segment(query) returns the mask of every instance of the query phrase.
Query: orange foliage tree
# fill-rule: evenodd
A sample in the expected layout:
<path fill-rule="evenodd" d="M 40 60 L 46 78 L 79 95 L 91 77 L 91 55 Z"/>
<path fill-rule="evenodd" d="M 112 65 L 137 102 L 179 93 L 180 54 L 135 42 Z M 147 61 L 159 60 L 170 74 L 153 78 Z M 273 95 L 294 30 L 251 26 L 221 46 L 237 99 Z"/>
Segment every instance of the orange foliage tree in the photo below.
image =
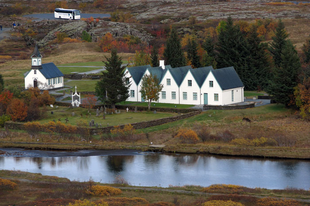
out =
<path fill-rule="evenodd" d="M 97 100 L 95 96 L 96 95 L 88 94 L 84 96 L 86 97 L 82 100 L 82 104 L 86 107 L 85 108 L 89 109 L 93 109 L 97 102 Z"/>
<path fill-rule="evenodd" d="M 296 106 L 300 109 L 300 115 L 305 119 L 310 119 L 310 77 L 308 77 L 308 78 L 304 80 L 302 84 L 298 84 L 298 85 L 295 89 L 294 93 Z"/>
<path fill-rule="evenodd" d="M 25 104 L 22 100 L 18 99 L 14 98 L 16 99 L 12 99 L 12 100 L 8 106 L 7 109 L 6 113 L 10 116 L 13 121 L 24 121 L 27 116 L 28 107 Z"/>
<path fill-rule="evenodd" d="M 1 115 L 5 114 L 6 112 L 7 107 L 12 99 L 13 97 L 13 93 L 9 92 L 11 91 L 5 90 L 7 91 L 3 91 L 0 95 L 0 112 L 2 113 Z"/>

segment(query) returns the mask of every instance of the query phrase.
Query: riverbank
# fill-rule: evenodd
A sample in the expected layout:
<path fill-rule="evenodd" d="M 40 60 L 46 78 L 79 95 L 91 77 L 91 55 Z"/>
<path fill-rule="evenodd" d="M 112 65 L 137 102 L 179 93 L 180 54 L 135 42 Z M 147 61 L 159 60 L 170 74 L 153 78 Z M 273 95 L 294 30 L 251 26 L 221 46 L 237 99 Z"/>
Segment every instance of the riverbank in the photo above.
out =
<path fill-rule="evenodd" d="M 153 145 L 122 143 L 123 144 L 117 143 L 96 144 L 88 143 L 80 144 L 48 143 L 40 143 L 10 142 L 6 142 L 0 141 L 0 146 L 4 148 L 23 148 L 33 150 L 45 150 L 66 151 L 89 150 L 129 150 L 148 151 L 166 153 L 194 154 L 200 154 L 219 155 L 233 157 L 248 157 L 261 158 L 284 159 L 291 159 L 310 160 L 310 150 L 306 148 L 282 147 L 278 148 L 274 147 L 248 147 L 228 145 L 217 144 L 209 145 L 185 145 L 181 144 L 172 146 L 172 145 L 161 147 L 152 147 Z"/>
<path fill-rule="evenodd" d="M 269 190 L 261 188 L 257 188 L 253 189 L 235 185 L 212 185 L 208 187 L 202 187 L 191 185 L 181 187 L 173 186 L 168 188 L 152 187 L 137 187 L 131 186 L 121 181 L 121 176 L 119 182 L 114 184 L 101 184 L 90 181 L 86 182 L 79 182 L 71 181 L 65 178 L 46 176 L 39 174 L 25 172 L 0 170 L 0 181 L 6 180 L 6 184 L 0 185 L 1 190 L 0 197 L 0 206 L 13 205 L 25 206 L 36 205 L 65 205 L 73 203 L 77 200 L 86 200 L 92 202 L 95 206 L 101 201 L 107 202 L 109 206 L 118 205 L 134 205 L 155 206 L 185 206 L 194 205 L 201 206 L 210 201 L 229 201 L 237 202 L 245 206 L 268 205 L 288 205 L 292 206 L 303 205 L 308 205 L 310 202 L 310 192 L 305 190 L 288 189 L 284 190 Z M 114 195 L 90 195 L 87 191 L 94 185 L 99 186 L 107 186 L 120 189 L 121 193 Z"/>

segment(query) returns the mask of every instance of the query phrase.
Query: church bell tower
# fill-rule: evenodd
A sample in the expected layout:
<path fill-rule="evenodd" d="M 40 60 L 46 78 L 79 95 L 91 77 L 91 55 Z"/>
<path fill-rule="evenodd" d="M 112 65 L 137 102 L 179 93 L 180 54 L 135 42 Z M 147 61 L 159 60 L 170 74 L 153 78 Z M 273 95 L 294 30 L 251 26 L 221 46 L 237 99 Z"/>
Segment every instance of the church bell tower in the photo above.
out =
<path fill-rule="evenodd" d="M 38 69 L 42 68 L 42 62 L 41 60 L 42 56 L 39 51 L 37 44 L 36 43 L 34 51 L 31 57 L 32 61 L 32 69 Z"/>

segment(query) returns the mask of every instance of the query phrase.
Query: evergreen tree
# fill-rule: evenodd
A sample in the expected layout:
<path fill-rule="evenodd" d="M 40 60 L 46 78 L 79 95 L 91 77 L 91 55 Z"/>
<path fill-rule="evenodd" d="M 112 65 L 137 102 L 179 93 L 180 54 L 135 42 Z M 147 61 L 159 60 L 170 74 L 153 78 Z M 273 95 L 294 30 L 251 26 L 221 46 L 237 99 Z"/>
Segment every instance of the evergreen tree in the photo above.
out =
<path fill-rule="evenodd" d="M 191 65 L 192 63 L 192 56 L 193 52 L 192 49 L 193 51 L 192 42 L 190 38 L 188 40 L 186 51 L 187 49 L 186 53 L 187 51 L 187 58 L 188 62 L 186 63 L 189 63 L 189 61 Z"/>
<path fill-rule="evenodd" d="M 185 58 L 182 50 L 181 47 L 180 39 L 179 38 L 176 29 L 172 28 L 172 29 L 166 43 L 166 47 L 164 51 L 164 57 L 167 63 L 171 65 L 171 67 L 178 67 L 185 66 L 186 62 L 185 63 Z"/>
<path fill-rule="evenodd" d="M 233 25 L 233 21 L 231 17 L 228 17 L 227 22 L 225 27 L 220 29 L 220 32 L 218 37 L 218 41 L 216 45 L 217 57 L 216 55 L 217 67 L 221 68 L 233 66 L 240 78 L 243 82 L 246 89 L 247 89 L 247 78 L 250 74 L 249 57 L 249 46 L 244 36 L 237 25 Z"/>
<path fill-rule="evenodd" d="M 298 76 L 301 66 L 300 60 L 298 55 L 292 43 L 288 40 L 283 47 L 281 54 L 280 66 L 275 68 L 274 73 L 274 78 L 269 82 L 269 86 L 266 91 L 275 98 L 276 102 L 286 104 L 284 105 L 289 106 L 293 99 L 294 93 L 294 88 L 298 83 Z"/>
<path fill-rule="evenodd" d="M 191 64 L 194 68 L 198 68 L 201 67 L 200 60 L 199 55 L 198 57 L 197 49 L 198 45 L 195 39 L 194 38 L 191 42 L 191 50 L 190 48 L 191 56 L 190 54 L 191 58 Z"/>
<path fill-rule="evenodd" d="M 152 67 L 158 67 L 159 65 L 158 52 L 158 48 L 154 45 L 151 52 L 151 61 Z"/>
<path fill-rule="evenodd" d="M 310 40 L 309 38 L 306 42 L 306 44 L 304 44 L 302 49 L 305 57 L 304 58 L 304 63 L 309 63 L 310 61 Z"/>
<path fill-rule="evenodd" d="M 215 53 L 215 45 L 213 41 L 213 38 L 210 36 L 208 36 L 205 40 L 202 45 L 203 49 L 207 52 L 209 57 L 211 57 L 215 58 L 216 54 Z"/>
<path fill-rule="evenodd" d="M 4 89 L 4 81 L 1 73 L 0 75 L 0 94 Z"/>
<path fill-rule="evenodd" d="M 81 39 L 85 41 L 90 42 L 92 41 L 92 37 L 89 33 L 84 30 L 82 33 Z"/>
<path fill-rule="evenodd" d="M 115 104 L 124 101 L 129 97 L 128 90 L 130 85 L 127 85 L 125 80 L 124 73 L 125 68 L 122 64 L 122 58 L 117 55 L 117 51 L 113 49 L 111 52 L 111 56 L 110 58 L 106 57 L 105 56 L 106 60 L 104 63 L 106 68 L 106 72 L 102 72 L 103 78 L 98 82 L 97 82 L 95 90 L 98 97 L 103 103 L 110 104 L 114 110 L 115 108 Z"/>
<path fill-rule="evenodd" d="M 270 68 L 266 52 L 264 51 L 266 50 L 268 46 L 266 44 L 262 44 L 257 32 L 257 27 L 253 26 L 250 31 L 248 38 L 247 37 L 249 51 L 248 62 L 250 70 L 249 72 L 246 72 L 246 78 L 247 80 L 245 84 L 247 85 L 247 90 L 260 90 L 266 88 L 268 81 L 270 77 Z"/>
<path fill-rule="evenodd" d="M 288 34 L 285 29 L 284 23 L 280 19 L 278 23 L 278 25 L 275 32 L 275 36 L 271 38 L 273 40 L 270 45 L 269 50 L 273 57 L 274 63 L 276 67 L 279 67 L 281 63 L 282 59 L 281 54 L 283 48 L 287 40 Z"/>

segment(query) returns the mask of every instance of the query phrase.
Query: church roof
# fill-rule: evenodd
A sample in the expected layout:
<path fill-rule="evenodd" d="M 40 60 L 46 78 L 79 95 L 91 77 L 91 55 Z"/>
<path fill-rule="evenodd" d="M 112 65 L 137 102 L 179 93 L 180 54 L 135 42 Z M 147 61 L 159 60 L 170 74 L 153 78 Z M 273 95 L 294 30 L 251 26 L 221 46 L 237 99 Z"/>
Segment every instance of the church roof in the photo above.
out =
<path fill-rule="evenodd" d="M 46 79 L 50 79 L 52 78 L 64 76 L 63 74 L 54 63 L 45 63 L 47 64 L 42 64 L 42 68 L 37 71 L 40 71 Z"/>
<path fill-rule="evenodd" d="M 37 45 L 36 43 L 34 51 L 31 57 L 42 57 L 42 55 L 41 55 Z"/>

